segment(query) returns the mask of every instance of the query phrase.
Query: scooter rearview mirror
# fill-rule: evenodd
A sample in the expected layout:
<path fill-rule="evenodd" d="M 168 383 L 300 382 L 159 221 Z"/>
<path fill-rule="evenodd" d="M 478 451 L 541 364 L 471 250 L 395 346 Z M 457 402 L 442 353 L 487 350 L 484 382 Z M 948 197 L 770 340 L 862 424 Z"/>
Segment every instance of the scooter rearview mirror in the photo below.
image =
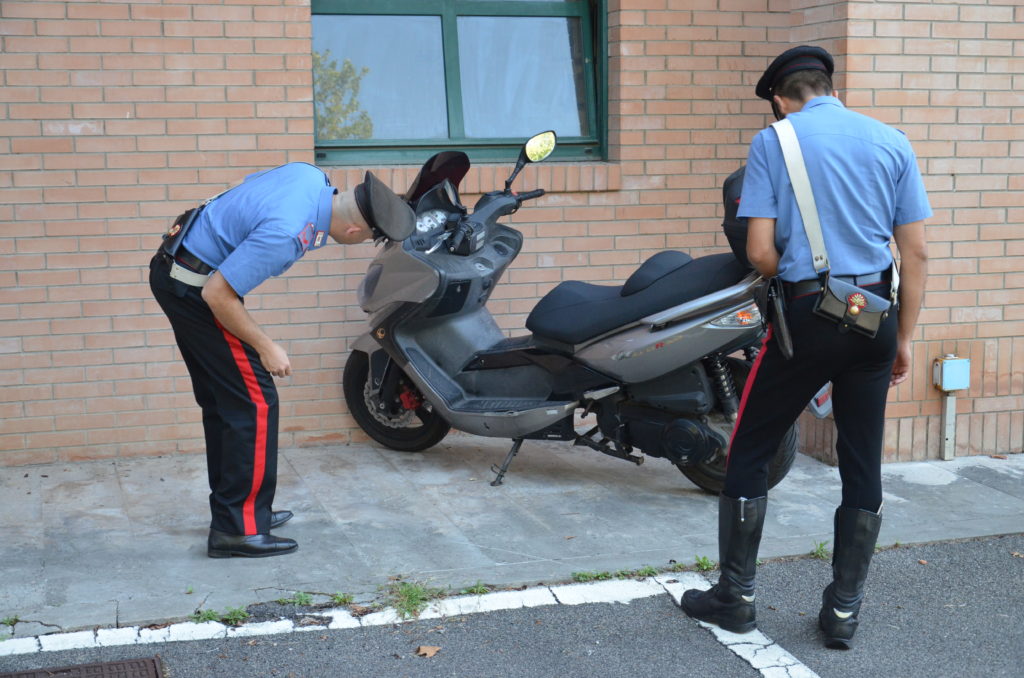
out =
<path fill-rule="evenodd" d="M 520 152 L 515 168 L 511 175 L 505 182 L 505 191 L 510 190 L 512 183 L 526 163 L 539 162 L 550 156 L 556 146 L 557 138 L 554 131 L 549 130 L 535 135 L 526 141 Z"/>
<path fill-rule="evenodd" d="M 550 130 L 536 135 L 531 138 L 525 143 L 523 151 L 526 157 L 529 162 L 538 162 L 542 161 L 551 155 L 555 147 L 557 138 L 555 132 Z"/>

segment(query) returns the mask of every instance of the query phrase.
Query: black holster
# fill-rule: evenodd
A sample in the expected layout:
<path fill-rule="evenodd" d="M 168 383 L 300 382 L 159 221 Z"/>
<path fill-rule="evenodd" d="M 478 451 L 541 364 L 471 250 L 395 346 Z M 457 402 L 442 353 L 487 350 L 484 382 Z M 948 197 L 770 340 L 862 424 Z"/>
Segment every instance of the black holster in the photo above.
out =
<path fill-rule="evenodd" d="M 772 326 L 773 335 L 783 356 L 787 361 L 794 356 L 794 349 L 786 312 L 785 293 L 784 284 L 781 278 L 776 276 L 767 280 L 757 291 L 755 301 L 764 320 Z"/>

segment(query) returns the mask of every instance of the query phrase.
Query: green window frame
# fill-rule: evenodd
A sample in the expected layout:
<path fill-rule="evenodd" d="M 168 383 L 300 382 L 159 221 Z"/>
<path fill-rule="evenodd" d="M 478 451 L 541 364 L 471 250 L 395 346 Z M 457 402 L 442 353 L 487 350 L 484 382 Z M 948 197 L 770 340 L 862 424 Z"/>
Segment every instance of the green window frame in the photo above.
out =
<path fill-rule="evenodd" d="M 586 134 L 582 136 L 559 136 L 559 144 L 551 159 L 567 161 L 601 161 L 607 157 L 607 0 L 312 0 L 312 15 L 392 15 L 435 16 L 440 18 L 447 108 L 448 137 L 427 139 L 373 139 L 315 140 L 315 162 L 324 165 L 363 165 L 420 164 L 432 153 L 443 150 L 463 150 L 475 162 L 501 162 L 514 160 L 525 138 L 521 137 L 472 138 L 465 135 L 457 22 L 460 17 L 566 17 L 580 22 L 583 81 L 582 91 L 586 106 Z"/>

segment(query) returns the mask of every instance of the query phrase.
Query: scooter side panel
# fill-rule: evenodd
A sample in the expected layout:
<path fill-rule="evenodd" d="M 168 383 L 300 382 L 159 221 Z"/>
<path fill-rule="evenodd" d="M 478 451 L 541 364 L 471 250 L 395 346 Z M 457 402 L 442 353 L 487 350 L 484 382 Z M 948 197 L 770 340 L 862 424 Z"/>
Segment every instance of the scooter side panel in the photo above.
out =
<path fill-rule="evenodd" d="M 551 403 L 540 401 L 528 402 L 528 398 L 512 399 L 493 408 L 483 408 L 462 393 L 462 389 L 441 372 L 440 367 L 416 348 L 409 347 L 410 362 L 403 368 L 409 377 L 433 406 L 454 428 L 469 433 L 487 437 L 510 438 L 521 437 L 548 427 L 572 413 L 579 404 L 576 402 Z"/>
<path fill-rule="evenodd" d="M 504 340 L 504 335 L 485 306 L 480 306 L 470 312 L 443 316 L 439 318 L 416 319 L 403 326 L 399 331 L 400 343 L 416 342 L 448 375 L 454 375 L 461 369 L 469 357 Z"/>
<path fill-rule="evenodd" d="M 547 399 L 551 393 L 551 375 L 536 365 L 530 364 L 510 369 L 462 372 L 463 368 L 471 356 L 503 342 L 506 338 L 485 306 L 477 309 L 466 314 L 416 320 L 403 326 L 398 333 L 398 343 L 404 347 L 415 346 L 431 359 L 445 375 L 461 387 L 468 397 Z"/>
<path fill-rule="evenodd" d="M 577 355 L 578 361 L 627 383 L 633 383 L 654 379 L 679 367 L 693 362 L 726 346 L 744 342 L 755 343 L 761 334 L 760 327 L 720 328 L 708 324 L 717 318 L 748 306 L 748 301 L 734 307 L 718 310 L 711 314 L 698 317 L 655 331 L 648 325 L 639 325 L 609 336 L 582 349 Z"/>

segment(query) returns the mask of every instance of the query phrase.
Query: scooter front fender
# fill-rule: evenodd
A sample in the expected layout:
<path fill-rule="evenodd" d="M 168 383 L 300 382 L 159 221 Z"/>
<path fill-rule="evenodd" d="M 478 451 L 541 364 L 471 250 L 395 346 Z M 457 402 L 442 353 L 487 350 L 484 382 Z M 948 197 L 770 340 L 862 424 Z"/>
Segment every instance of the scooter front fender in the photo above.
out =
<path fill-rule="evenodd" d="M 350 348 L 351 351 L 361 351 L 365 353 L 370 354 L 382 347 L 375 341 L 369 332 L 358 337 L 352 344 Z"/>

